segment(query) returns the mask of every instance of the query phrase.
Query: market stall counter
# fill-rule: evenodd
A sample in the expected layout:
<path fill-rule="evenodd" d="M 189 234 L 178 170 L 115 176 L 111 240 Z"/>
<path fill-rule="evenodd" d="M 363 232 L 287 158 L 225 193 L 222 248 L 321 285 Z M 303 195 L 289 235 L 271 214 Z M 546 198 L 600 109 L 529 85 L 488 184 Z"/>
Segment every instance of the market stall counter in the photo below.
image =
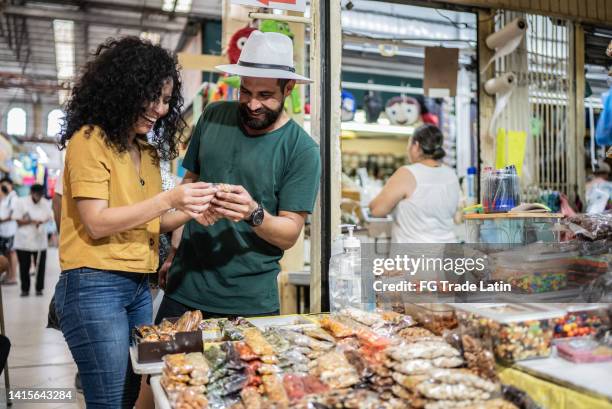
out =
<path fill-rule="evenodd" d="M 400 308 L 401 312 L 380 310 L 369 312 L 350 307 L 333 314 L 291 315 L 270 317 L 202 320 L 195 325 L 202 330 L 203 349 L 196 352 L 182 351 L 165 355 L 154 367 L 135 362 L 135 370 L 154 375 L 150 380 L 158 409 L 217 408 L 245 409 L 264 408 L 315 408 L 516 409 L 597 409 L 612 408 L 612 393 L 608 385 L 612 376 L 612 348 L 592 335 L 595 330 L 599 333 L 610 325 L 593 305 L 507 305 L 490 303 L 478 305 L 441 305 L 436 310 L 444 309 L 444 323 L 453 312 L 453 325 L 448 327 L 426 326 L 428 321 L 424 315 L 432 306 Z M 162 326 L 146 328 L 150 339 L 156 338 L 150 334 L 162 332 Z M 581 323 L 593 325 L 588 332 L 576 330 Z M 598 304 L 599 310 L 610 307 L 606 304 Z M 142 333 L 142 328 L 135 331 L 135 337 Z"/>
<path fill-rule="evenodd" d="M 219 338 L 205 340 L 203 351 L 171 354 L 164 356 L 160 375 L 153 376 L 151 383 L 158 408 L 224 408 L 241 409 L 264 408 L 416 408 L 420 409 L 465 408 L 531 409 L 528 396 L 516 389 L 503 387 L 497 377 L 493 355 L 484 351 L 477 339 L 458 337 L 454 334 L 437 335 L 420 325 L 411 316 L 391 311 L 366 312 L 351 307 L 331 315 L 282 316 L 248 319 L 237 322 L 219 320 L 215 323 L 208 322 L 202 326 L 219 325 Z"/>

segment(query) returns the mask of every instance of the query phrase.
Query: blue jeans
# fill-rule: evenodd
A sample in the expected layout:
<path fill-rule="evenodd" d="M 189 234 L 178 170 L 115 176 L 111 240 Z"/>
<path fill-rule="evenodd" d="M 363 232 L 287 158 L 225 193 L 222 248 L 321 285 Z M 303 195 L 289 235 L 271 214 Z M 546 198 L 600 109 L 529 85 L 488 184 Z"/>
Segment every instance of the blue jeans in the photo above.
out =
<path fill-rule="evenodd" d="M 79 371 L 81 378 L 87 408 L 133 408 L 138 396 L 140 385 L 140 376 L 133 373 L 129 353 L 131 329 L 135 326 L 152 323 L 152 305 L 147 274 L 117 272 L 82 268 L 62 272 L 55 293 L 55 303 L 60 322 L 60 326 Z"/>

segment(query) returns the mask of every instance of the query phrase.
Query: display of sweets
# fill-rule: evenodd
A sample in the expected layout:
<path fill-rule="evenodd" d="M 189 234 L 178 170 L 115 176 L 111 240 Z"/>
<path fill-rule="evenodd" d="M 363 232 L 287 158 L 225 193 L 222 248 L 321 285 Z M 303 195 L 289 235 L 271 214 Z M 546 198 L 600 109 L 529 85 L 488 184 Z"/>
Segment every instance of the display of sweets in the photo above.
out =
<path fill-rule="evenodd" d="M 503 361 L 512 362 L 529 359 L 547 357 L 551 354 L 554 329 L 556 320 L 565 316 L 565 311 L 556 307 L 536 304 L 455 304 L 455 308 L 462 312 L 458 314 L 462 328 L 470 328 L 472 334 L 490 337 L 496 358 Z"/>
<path fill-rule="evenodd" d="M 550 320 L 535 320 L 501 325 L 492 321 L 493 328 L 491 332 L 494 345 L 494 351 L 497 357 L 502 360 L 511 362 L 535 358 L 549 357 L 551 350 L 551 343 L 553 336 L 553 327 Z"/>
<path fill-rule="evenodd" d="M 566 338 L 579 337 L 593 335 L 597 332 L 600 327 L 608 325 L 606 311 L 610 305 L 592 304 L 583 305 L 579 304 L 577 305 L 571 305 L 567 306 L 567 314 L 563 317 L 555 320 L 554 335 L 555 338 Z"/>
<path fill-rule="evenodd" d="M 509 282 L 512 286 L 520 289 L 528 293 L 541 293 L 560 290 L 566 288 L 568 282 L 566 273 L 536 273 L 532 274 L 510 278 Z"/>

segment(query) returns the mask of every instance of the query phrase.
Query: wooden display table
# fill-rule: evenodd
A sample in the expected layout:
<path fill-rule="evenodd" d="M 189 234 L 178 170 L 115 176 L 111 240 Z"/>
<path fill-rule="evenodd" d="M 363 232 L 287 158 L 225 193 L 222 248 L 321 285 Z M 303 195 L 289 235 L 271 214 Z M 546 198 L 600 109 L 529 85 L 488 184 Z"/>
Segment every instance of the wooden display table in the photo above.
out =
<path fill-rule="evenodd" d="M 560 213 L 543 213 L 521 212 L 510 212 L 506 213 L 499 213 L 477 214 L 469 214 L 464 216 L 465 219 L 470 220 L 478 220 L 501 219 L 513 219 L 536 218 L 541 218 L 560 219 L 564 217 L 564 215 Z"/>

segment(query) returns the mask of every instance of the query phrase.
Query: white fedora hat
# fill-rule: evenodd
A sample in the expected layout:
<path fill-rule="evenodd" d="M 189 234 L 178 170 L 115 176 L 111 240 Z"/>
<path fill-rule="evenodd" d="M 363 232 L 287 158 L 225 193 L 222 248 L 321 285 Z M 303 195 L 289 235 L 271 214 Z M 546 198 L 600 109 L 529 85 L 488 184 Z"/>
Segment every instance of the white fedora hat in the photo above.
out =
<path fill-rule="evenodd" d="M 237 64 L 219 65 L 216 69 L 230 74 L 245 77 L 272 78 L 296 80 L 297 83 L 309 83 L 313 81 L 310 79 L 295 73 L 293 57 L 293 44 L 291 39 L 287 36 L 279 33 L 271 32 L 262 33 L 261 31 L 255 30 L 249 37 L 243 47 L 239 60 Z"/>

